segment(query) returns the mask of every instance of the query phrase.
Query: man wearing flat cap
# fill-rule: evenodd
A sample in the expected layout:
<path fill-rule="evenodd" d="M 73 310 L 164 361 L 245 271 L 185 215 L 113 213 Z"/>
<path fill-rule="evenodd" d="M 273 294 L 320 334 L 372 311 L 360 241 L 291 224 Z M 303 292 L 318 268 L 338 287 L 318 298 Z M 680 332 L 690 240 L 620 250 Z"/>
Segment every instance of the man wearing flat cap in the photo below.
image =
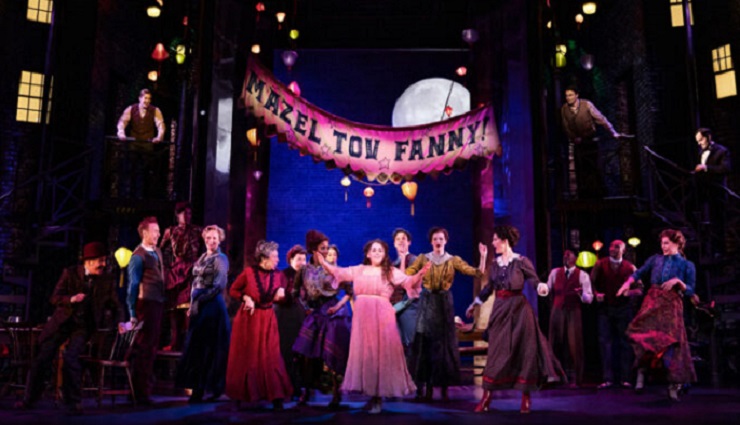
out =
<path fill-rule="evenodd" d="M 81 381 L 82 369 L 79 358 L 95 331 L 110 325 L 110 319 L 106 313 L 110 311 L 118 324 L 119 332 L 123 330 L 124 311 L 115 291 L 115 279 L 105 273 L 108 252 L 101 242 L 90 242 L 83 247 L 82 266 L 73 266 L 64 270 L 54 290 L 50 300 L 55 307 L 54 313 L 43 329 L 38 339 L 39 350 L 29 373 L 24 400 L 16 404 L 16 408 L 31 408 L 40 398 L 44 389 L 45 376 L 51 371 L 53 362 L 59 348 L 65 341 L 69 341 L 63 354 L 63 382 L 62 389 L 64 402 L 69 414 L 81 414 Z"/>

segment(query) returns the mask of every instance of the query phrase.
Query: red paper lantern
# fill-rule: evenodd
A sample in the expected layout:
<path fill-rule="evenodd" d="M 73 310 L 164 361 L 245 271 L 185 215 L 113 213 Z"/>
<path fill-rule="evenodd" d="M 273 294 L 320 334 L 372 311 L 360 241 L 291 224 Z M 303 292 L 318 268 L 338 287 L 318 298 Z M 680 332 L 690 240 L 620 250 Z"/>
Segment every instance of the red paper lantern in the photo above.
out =
<path fill-rule="evenodd" d="M 152 59 L 153 59 L 160 62 L 165 60 L 169 58 L 169 54 L 166 50 L 163 44 L 164 43 L 157 43 L 151 55 Z"/>

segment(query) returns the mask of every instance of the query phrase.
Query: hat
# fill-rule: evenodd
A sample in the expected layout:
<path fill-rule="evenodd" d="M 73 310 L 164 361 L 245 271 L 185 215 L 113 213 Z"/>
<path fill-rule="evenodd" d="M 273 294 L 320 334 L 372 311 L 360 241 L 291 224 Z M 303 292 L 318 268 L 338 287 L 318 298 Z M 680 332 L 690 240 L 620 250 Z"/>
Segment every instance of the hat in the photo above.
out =
<path fill-rule="evenodd" d="M 104 244 L 100 242 L 90 242 L 85 245 L 83 249 L 83 254 L 81 259 L 84 261 L 101 257 L 107 257 L 109 253 L 108 253 L 106 248 Z"/>

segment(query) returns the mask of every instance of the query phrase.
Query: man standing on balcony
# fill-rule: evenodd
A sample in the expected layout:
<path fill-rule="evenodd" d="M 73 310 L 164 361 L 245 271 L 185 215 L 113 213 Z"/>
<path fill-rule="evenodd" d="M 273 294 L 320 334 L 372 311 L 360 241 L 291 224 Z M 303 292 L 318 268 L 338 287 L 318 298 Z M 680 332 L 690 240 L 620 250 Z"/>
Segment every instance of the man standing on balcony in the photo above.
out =
<path fill-rule="evenodd" d="M 139 96 L 139 100 L 138 104 L 134 104 L 127 107 L 119 119 L 117 126 L 117 135 L 120 140 L 125 140 L 127 136 L 125 130 L 129 123 L 131 124 L 129 131 L 130 136 L 136 140 L 144 140 L 158 143 L 163 141 L 165 130 L 165 126 L 163 116 L 159 108 L 151 104 L 151 92 L 147 89 L 141 89 Z M 155 137 L 155 127 L 157 132 Z"/>
<path fill-rule="evenodd" d="M 153 368 L 159 341 L 164 310 L 165 294 L 165 272 L 163 262 L 163 256 L 157 245 L 160 234 L 159 226 L 156 217 L 145 217 L 138 226 L 138 232 L 141 238 L 141 243 L 134 251 L 128 266 L 129 276 L 129 285 L 127 299 L 131 322 L 143 322 L 142 328 L 137 335 L 132 354 L 133 381 L 136 403 L 144 405 L 151 405 L 150 397 L 153 379 Z"/>
<path fill-rule="evenodd" d="M 73 266 L 64 270 L 53 291 L 50 302 L 56 307 L 53 315 L 44 327 L 38 339 L 39 351 L 31 366 L 26 385 L 24 398 L 14 406 L 19 409 L 29 409 L 40 399 L 44 389 L 45 377 L 52 369 L 52 363 L 63 343 L 68 342 L 64 350 L 62 372 L 63 376 L 62 387 L 63 399 L 69 414 L 78 415 L 82 413 L 81 400 L 82 392 L 81 388 L 82 368 L 79 357 L 86 350 L 87 344 L 96 330 L 113 326 L 117 322 L 119 333 L 124 331 L 123 323 L 124 312 L 115 290 L 115 279 L 105 273 L 107 258 L 109 254 L 101 242 L 91 242 L 83 247 L 82 266 Z"/>
<path fill-rule="evenodd" d="M 714 254 L 720 254 L 724 252 L 724 236 L 725 232 L 724 225 L 725 220 L 724 213 L 727 206 L 726 177 L 731 171 L 730 153 L 727 148 L 717 143 L 712 140 L 712 131 L 708 128 L 699 128 L 694 137 L 699 147 L 699 162 L 695 167 L 699 199 L 702 210 L 702 222 L 709 224 L 707 239 L 711 244 L 708 251 Z"/>
<path fill-rule="evenodd" d="M 563 129 L 568 139 L 568 188 L 567 192 L 571 195 L 577 195 L 582 198 L 598 198 L 604 196 L 604 188 L 602 182 L 602 176 L 598 166 L 598 150 L 595 140 L 597 124 L 604 127 L 616 139 L 624 136 L 617 132 L 605 116 L 588 100 L 579 98 L 579 92 L 576 87 L 572 86 L 565 89 L 566 102 L 561 109 L 561 117 Z"/>

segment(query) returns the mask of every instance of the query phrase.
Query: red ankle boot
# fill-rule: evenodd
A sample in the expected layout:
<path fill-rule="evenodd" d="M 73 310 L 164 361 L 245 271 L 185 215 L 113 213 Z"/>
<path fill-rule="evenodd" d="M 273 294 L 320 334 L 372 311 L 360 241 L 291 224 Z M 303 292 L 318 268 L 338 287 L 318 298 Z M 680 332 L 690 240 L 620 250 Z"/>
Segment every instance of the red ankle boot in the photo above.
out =
<path fill-rule="evenodd" d="M 476 413 L 486 412 L 490 410 L 490 404 L 492 397 L 492 392 L 488 390 L 484 390 L 483 395 L 481 399 L 473 411 Z"/>
<path fill-rule="evenodd" d="M 523 392 L 522 395 L 520 413 L 525 414 L 526 414 L 530 413 L 531 409 L 531 404 L 530 393 L 528 392 Z"/>

